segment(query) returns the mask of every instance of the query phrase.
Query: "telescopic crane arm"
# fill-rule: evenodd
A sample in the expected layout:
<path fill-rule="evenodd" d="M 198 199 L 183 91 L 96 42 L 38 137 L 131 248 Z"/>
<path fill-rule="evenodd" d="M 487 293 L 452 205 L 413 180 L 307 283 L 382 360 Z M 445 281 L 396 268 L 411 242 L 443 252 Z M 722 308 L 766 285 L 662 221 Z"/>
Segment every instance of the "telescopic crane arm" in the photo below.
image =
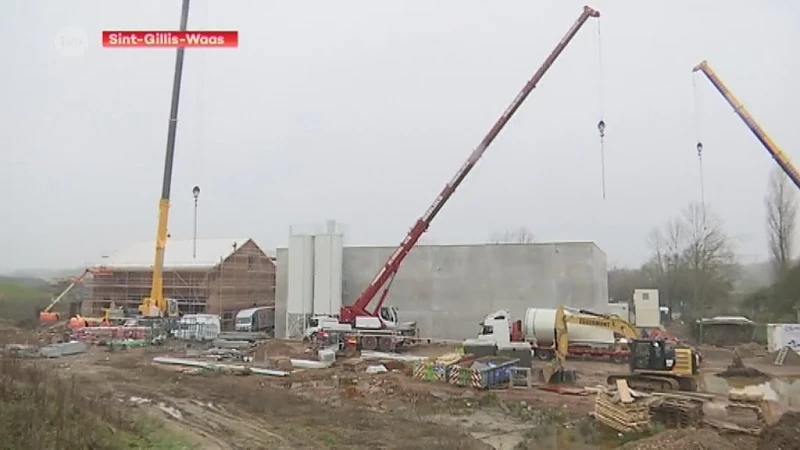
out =
<path fill-rule="evenodd" d="M 80 276 L 76 278 L 69 284 L 67 288 L 62 291 L 42 312 L 49 313 L 53 307 L 57 304 L 78 284 L 92 271 L 90 269 L 86 269 Z"/>
<path fill-rule="evenodd" d="M 741 102 L 730 90 L 726 85 L 709 65 L 705 60 L 693 68 L 693 72 L 702 72 L 708 79 L 711 83 L 732 107 L 734 111 L 744 122 L 794 184 L 800 190 L 800 173 L 788 157 L 770 137 L 746 109 Z"/>
<path fill-rule="evenodd" d="M 440 211 L 514 114 L 588 19 L 601 16 L 598 11 L 588 6 L 584 6 L 582 13 L 550 54 L 542 65 L 527 82 L 519 93 L 461 167 L 438 195 L 432 204 L 416 222 L 402 242 L 388 259 L 382 268 L 353 305 L 343 307 L 340 313 L 340 320 L 347 323 L 353 323 L 358 316 L 380 316 L 380 310 L 388 293 L 388 288 L 403 261 Z M 368 307 L 382 287 L 384 289 L 374 309 L 370 311 Z"/>
<path fill-rule="evenodd" d="M 163 269 L 166 244 L 168 236 L 168 223 L 173 166 L 181 83 L 185 49 L 179 46 L 176 55 L 171 104 L 161 196 L 159 203 L 159 209 L 155 255 L 153 269 L 153 275 L 150 296 L 143 301 L 139 308 L 141 315 L 148 317 L 158 317 L 168 314 L 169 308 L 168 301 L 164 298 L 163 285 Z M 187 27 L 189 7 L 189 0 L 183 0 L 180 24 L 180 31 L 186 31 Z"/>

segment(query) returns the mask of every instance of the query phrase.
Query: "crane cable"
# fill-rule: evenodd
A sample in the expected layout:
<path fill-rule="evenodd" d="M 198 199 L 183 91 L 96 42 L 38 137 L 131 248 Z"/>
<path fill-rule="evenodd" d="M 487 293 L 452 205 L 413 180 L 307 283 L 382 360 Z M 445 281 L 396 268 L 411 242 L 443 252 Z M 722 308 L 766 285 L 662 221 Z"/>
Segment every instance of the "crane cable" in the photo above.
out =
<path fill-rule="evenodd" d="M 601 173 L 602 195 L 603 199 L 606 200 L 605 158 L 604 139 L 606 125 L 604 119 L 604 101 L 603 88 L 604 84 L 603 75 L 603 68 L 602 45 L 601 37 L 600 18 L 597 18 L 596 22 L 597 30 L 598 65 L 598 90 L 599 112 L 600 119 L 597 125 L 600 139 L 600 153 Z"/>
<path fill-rule="evenodd" d="M 701 202 L 700 202 L 702 218 L 705 228 L 706 218 L 706 207 L 704 181 L 703 153 L 704 147 L 702 142 L 703 122 L 703 107 L 702 96 L 697 84 L 697 76 L 693 74 L 693 82 L 694 110 L 696 129 L 696 149 L 698 160 L 699 179 Z"/>

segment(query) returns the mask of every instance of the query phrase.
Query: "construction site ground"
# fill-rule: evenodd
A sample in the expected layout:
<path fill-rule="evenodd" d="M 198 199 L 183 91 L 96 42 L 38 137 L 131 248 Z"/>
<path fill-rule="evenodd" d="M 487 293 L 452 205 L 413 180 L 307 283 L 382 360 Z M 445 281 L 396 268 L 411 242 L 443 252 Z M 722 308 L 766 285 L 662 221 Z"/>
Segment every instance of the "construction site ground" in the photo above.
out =
<path fill-rule="evenodd" d="M 153 356 L 185 356 L 194 349 L 172 344 L 161 347 L 150 347 L 111 352 L 106 347 L 93 347 L 85 354 L 49 360 L 37 359 L 30 362 L 79 383 L 84 395 L 96 397 L 133 414 L 162 422 L 172 440 L 161 448 L 233 449 L 294 448 L 490 449 L 557 448 L 581 449 L 614 448 L 624 444 L 630 449 L 663 448 L 649 446 L 646 436 L 621 436 L 603 429 L 589 417 L 595 406 L 593 395 L 568 395 L 534 389 L 512 389 L 480 391 L 411 378 L 409 366 L 396 362 L 385 362 L 389 373 L 370 375 L 365 370 L 373 362 L 360 361 L 342 362 L 331 368 L 296 371 L 286 378 L 256 375 L 240 376 L 152 363 Z M 757 448 L 758 437 L 734 435 L 721 436 L 712 430 L 696 430 L 703 447 L 686 446 L 695 431 L 685 430 L 673 437 L 682 441 L 681 448 L 725 448 L 733 443 L 741 449 Z M 579 371 L 579 386 L 603 385 L 608 374 L 627 370 L 627 366 L 603 362 L 573 361 L 568 364 Z M 308 357 L 301 343 L 272 340 L 261 347 L 254 357 Z M 732 353 L 717 348 L 718 352 L 709 352 L 703 368 L 706 373 L 725 369 Z M 35 343 L 37 336 L 6 328 L 0 343 Z M 451 347 L 435 346 L 411 350 L 431 356 L 452 351 Z M 792 407 L 776 402 L 770 413 L 777 419 Z M 746 357 L 746 363 L 768 369 L 760 356 Z M 789 375 L 800 376 L 800 366 L 781 368 Z M 665 433 L 658 446 L 674 438 Z M 641 447 L 630 440 L 641 438 Z M 714 439 L 702 438 L 712 432 Z"/>

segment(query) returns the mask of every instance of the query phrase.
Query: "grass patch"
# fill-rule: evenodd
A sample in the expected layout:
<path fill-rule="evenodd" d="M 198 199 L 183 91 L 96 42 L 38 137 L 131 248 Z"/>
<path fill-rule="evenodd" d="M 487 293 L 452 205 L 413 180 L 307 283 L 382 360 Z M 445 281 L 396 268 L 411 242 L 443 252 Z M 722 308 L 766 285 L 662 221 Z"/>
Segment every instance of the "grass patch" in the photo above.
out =
<path fill-rule="evenodd" d="M 50 303 L 52 295 L 49 291 L 43 288 L 30 286 L 20 283 L 4 280 L 0 280 L 0 319 L 14 323 L 24 321 L 30 321 L 37 318 L 37 314 L 38 310 L 43 309 Z"/>
<path fill-rule="evenodd" d="M 20 360 L 4 358 L 0 360 L 0 437 L 0 449 L 62 449 L 66 450 L 103 449 L 111 450 L 137 448 L 160 449 L 189 449 L 191 446 L 170 434 L 163 425 L 156 421 L 134 416 L 119 404 L 116 399 L 90 391 L 90 385 L 83 387 L 75 377 L 63 378 L 40 364 L 30 363 Z"/>

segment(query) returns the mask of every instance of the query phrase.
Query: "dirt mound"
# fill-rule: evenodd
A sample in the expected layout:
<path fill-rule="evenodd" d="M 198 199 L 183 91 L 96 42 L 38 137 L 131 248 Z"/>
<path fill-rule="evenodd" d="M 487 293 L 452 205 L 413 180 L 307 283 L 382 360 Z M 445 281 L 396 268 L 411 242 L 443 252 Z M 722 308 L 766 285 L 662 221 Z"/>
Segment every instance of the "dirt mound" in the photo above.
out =
<path fill-rule="evenodd" d="M 785 366 L 800 366 L 800 355 L 795 351 L 789 351 L 783 364 Z M 766 356 L 762 357 L 760 361 L 765 364 L 773 365 L 780 350 L 778 350 L 767 354 Z"/>
<path fill-rule="evenodd" d="M 301 343 L 276 339 L 263 342 L 255 349 L 254 358 L 255 362 L 261 362 L 271 358 L 289 358 L 312 359 L 316 359 L 314 353 L 306 353 L 305 348 Z"/>
<path fill-rule="evenodd" d="M 757 448 L 759 450 L 793 450 L 800 449 L 800 412 L 785 412 L 776 424 L 765 429 L 761 434 Z"/>
<path fill-rule="evenodd" d="M 679 430 L 671 430 L 663 432 L 645 439 L 628 443 L 618 448 L 618 450 L 722 450 L 727 450 L 731 447 L 731 443 L 714 431 L 706 429 L 681 429 Z"/>

